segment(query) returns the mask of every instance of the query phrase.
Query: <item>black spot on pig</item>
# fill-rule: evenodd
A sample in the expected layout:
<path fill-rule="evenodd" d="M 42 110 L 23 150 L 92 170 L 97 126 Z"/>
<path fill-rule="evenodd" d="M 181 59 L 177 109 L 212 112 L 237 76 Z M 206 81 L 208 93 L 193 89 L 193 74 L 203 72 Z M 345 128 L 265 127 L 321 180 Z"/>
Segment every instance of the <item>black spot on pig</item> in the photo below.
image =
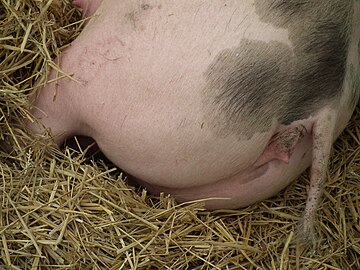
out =
<path fill-rule="evenodd" d="M 237 48 L 224 50 L 217 56 L 205 74 L 208 83 L 208 87 L 211 92 L 217 93 L 213 103 L 222 111 L 226 112 L 228 119 L 236 130 L 241 127 L 236 126 L 239 117 L 250 117 L 253 115 L 262 115 L 265 125 L 261 126 L 261 131 L 268 129 L 272 118 L 279 117 L 278 113 L 286 108 L 282 107 L 286 102 L 288 97 L 281 93 L 290 93 L 292 83 L 288 74 L 294 68 L 294 57 L 291 49 L 286 45 L 279 42 L 272 42 L 268 43 L 261 41 L 243 40 Z M 275 104 L 280 107 L 276 109 L 272 108 Z"/>
<path fill-rule="evenodd" d="M 347 66 L 347 58 L 350 41 L 349 35 L 352 21 L 352 5 L 350 0 L 320 0 L 316 1 L 302 0 L 255 0 L 256 11 L 262 21 L 278 27 L 289 29 L 289 37 L 292 47 L 276 42 L 265 43 L 260 41 L 248 40 L 241 40 L 238 47 L 225 49 L 216 57 L 205 73 L 208 94 L 213 96 L 211 109 L 219 127 L 222 132 L 235 132 L 251 136 L 255 133 L 267 130 L 275 119 L 280 123 L 286 125 L 298 120 L 307 118 L 326 105 L 331 105 L 341 97 Z"/>

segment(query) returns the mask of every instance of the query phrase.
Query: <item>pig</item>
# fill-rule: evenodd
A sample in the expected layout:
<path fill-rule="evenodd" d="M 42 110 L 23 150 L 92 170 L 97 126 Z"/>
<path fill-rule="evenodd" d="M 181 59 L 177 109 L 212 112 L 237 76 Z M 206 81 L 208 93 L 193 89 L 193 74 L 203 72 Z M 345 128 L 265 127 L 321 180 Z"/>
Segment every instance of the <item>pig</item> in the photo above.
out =
<path fill-rule="evenodd" d="M 250 0 L 246 1 L 226 0 L 203 0 L 181 1 L 159 0 L 106 0 L 75 0 L 74 4 L 83 9 L 88 21 L 82 32 L 64 52 L 59 60 L 62 73 L 54 70 L 49 73 L 49 83 L 44 86 L 35 99 L 32 112 L 41 124 L 28 124 L 34 134 L 50 129 L 55 143 L 60 146 L 67 138 L 77 135 L 92 137 L 106 157 L 154 194 L 171 194 L 179 203 L 204 199 L 206 209 L 237 209 L 271 197 L 283 189 L 311 165 L 309 193 L 302 220 L 299 233 L 304 242 L 313 241 L 316 212 L 321 198 L 332 144 L 345 127 L 359 99 L 360 1 L 350 0 Z"/>

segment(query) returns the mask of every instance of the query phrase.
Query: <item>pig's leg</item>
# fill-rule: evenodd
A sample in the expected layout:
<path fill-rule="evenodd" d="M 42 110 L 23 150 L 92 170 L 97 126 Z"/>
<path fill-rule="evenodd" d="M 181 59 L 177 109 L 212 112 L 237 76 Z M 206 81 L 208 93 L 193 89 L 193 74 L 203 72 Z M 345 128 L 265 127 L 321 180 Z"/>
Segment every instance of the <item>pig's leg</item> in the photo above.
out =
<path fill-rule="evenodd" d="M 300 224 L 298 239 L 299 242 L 305 244 L 313 244 L 313 248 L 316 243 L 315 225 L 316 221 L 316 213 L 319 206 L 323 191 L 326 178 L 327 169 L 333 140 L 336 120 L 336 114 L 331 110 L 326 110 L 326 112 L 323 111 L 318 119 L 314 124 L 313 131 L 313 142 L 312 163 L 310 175 L 310 187 L 303 218 Z"/>
<path fill-rule="evenodd" d="M 83 15 L 85 18 L 88 17 L 92 16 L 96 11 L 100 5 L 102 1 L 103 0 L 73 0 L 73 5 L 78 7 L 82 9 Z"/>

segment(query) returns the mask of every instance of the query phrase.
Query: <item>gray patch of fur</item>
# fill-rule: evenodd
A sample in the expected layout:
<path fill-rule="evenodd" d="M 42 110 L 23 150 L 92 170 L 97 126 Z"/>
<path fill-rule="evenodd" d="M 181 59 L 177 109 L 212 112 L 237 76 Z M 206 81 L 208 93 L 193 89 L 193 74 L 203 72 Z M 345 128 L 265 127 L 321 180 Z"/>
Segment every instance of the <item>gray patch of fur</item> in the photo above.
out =
<path fill-rule="evenodd" d="M 220 113 L 223 120 L 222 130 L 239 133 L 251 137 L 254 133 L 268 130 L 274 117 L 280 123 L 286 125 L 294 121 L 308 118 L 326 104 L 331 104 L 341 96 L 343 83 L 346 72 L 346 63 L 349 45 L 349 36 L 352 18 L 352 1 L 345 0 L 255 0 L 256 10 L 261 20 L 279 27 L 288 28 L 290 35 L 290 40 L 293 44 L 293 49 L 276 42 L 265 43 L 257 41 L 242 40 L 237 48 L 230 48 L 225 50 L 218 55 L 205 73 L 208 95 L 213 97 L 211 103 L 217 108 L 212 110 Z"/>
<path fill-rule="evenodd" d="M 350 103 L 351 110 L 354 110 L 358 103 L 360 98 L 360 75 L 353 65 L 350 65 L 349 70 L 349 74 L 348 72 L 349 77 L 346 79 L 349 80 L 351 83 L 351 105 Z"/>
<path fill-rule="evenodd" d="M 205 74 L 208 84 L 208 88 L 206 91 L 210 90 L 216 94 L 213 102 L 219 111 L 226 112 L 228 120 L 231 124 L 226 127 L 236 130 L 240 130 L 251 131 L 242 126 L 243 122 L 240 119 L 253 117 L 255 115 L 261 115 L 264 125 L 260 126 L 260 131 L 265 131 L 270 128 L 271 121 L 274 117 L 279 118 L 281 111 L 287 109 L 281 106 L 287 102 L 282 92 L 289 92 L 291 89 L 291 82 L 287 73 L 294 67 L 294 58 L 289 47 L 279 42 L 273 42 L 267 43 L 262 41 L 242 40 L 239 47 L 222 51 L 216 58 Z M 252 135 L 245 132 L 247 137 Z M 279 106 L 273 107 L 275 102 Z"/>

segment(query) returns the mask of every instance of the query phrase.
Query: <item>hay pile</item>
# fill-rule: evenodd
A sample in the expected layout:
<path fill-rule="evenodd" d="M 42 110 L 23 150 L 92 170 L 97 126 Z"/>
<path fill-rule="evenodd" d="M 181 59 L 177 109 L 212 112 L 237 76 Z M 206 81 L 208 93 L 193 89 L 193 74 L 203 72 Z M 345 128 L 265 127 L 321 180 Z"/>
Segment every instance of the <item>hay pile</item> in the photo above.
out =
<path fill-rule="evenodd" d="M 28 113 L 30 96 L 36 91 L 35 86 L 44 82 L 50 66 L 56 66 L 54 60 L 65 46 L 79 34 L 82 25 L 80 13 L 64 1 L 49 1 L 27 0 L 23 1 L 1 0 L 0 5 L 0 140 L 0 261 L 0 269 L 240 269 L 360 269 L 360 108 L 356 113 L 348 127 L 335 145 L 323 204 L 319 210 L 318 244 L 314 250 L 297 246 L 294 241 L 294 233 L 305 204 L 308 177 L 305 173 L 299 180 L 276 197 L 238 211 L 207 212 L 202 210 L 201 204 L 177 205 L 168 197 L 152 198 L 143 191 L 135 191 L 124 183 L 121 173 L 115 168 L 110 168 L 100 160 L 94 162 L 85 157 L 83 153 L 69 149 L 57 150 L 48 147 L 48 135 L 38 138 L 28 135 L 22 123 L 25 118 L 32 119 Z"/>

